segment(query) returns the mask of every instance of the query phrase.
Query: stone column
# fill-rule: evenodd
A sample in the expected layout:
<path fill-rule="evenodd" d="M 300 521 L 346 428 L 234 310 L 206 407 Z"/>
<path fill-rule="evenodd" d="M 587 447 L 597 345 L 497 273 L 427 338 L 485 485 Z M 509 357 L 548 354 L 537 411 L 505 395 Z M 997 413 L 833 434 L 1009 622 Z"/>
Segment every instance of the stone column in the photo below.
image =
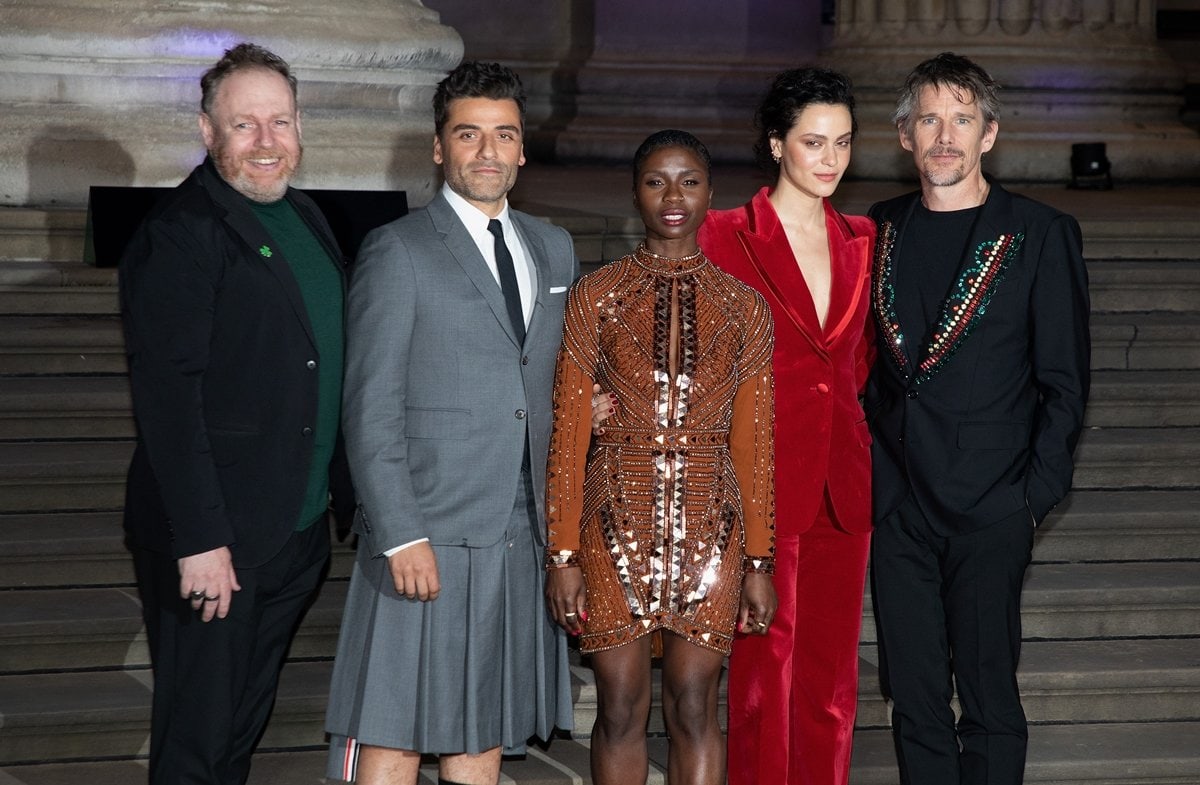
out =
<path fill-rule="evenodd" d="M 904 3 L 875 0 L 844 0 L 838 3 L 836 33 L 825 61 L 851 75 L 859 102 L 861 138 L 857 143 L 851 173 L 864 177 L 886 179 L 915 176 L 911 158 L 900 149 L 890 115 L 904 77 L 918 62 L 945 50 L 969 56 L 990 72 L 1003 86 L 999 141 L 985 159 L 985 169 L 1004 180 L 1065 181 L 1070 178 L 1070 147 L 1075 142 L 1105 142 L 1115 180 L 1179 180 L 1200 177 L 1200 137 L 1178 119 L 1183 103 L 1183 72 L 1156 43 L 1155 3 L 1148 0 L 922 0 Z"/>
<path fill-rule="evenodd" d="M 462 56 L 462 39 L 418 0 L 255 0 L 207 0 L 201 3 L 154 2 L 150 0 L 43 0 L 37 4 L 4 2 L 0 9 L 0 205 L 80 206 L 91 184 L 174 185 L 204 156 L 196 121 L 200 101 L 199 75 L 229 47 L 245 39 L 261 44 L 288 60 L 299 79 L 305 159 L 298 185 L 312 187 L 408 190 L 410 204 L 423 204 L 434 191 L 431 96 L 436 83 Z"/>

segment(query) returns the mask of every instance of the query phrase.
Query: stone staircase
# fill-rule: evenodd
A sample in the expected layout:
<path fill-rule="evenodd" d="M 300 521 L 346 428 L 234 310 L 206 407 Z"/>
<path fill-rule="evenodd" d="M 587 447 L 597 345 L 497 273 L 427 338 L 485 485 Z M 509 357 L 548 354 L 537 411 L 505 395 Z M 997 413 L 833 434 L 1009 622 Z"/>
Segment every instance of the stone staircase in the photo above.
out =
<path fill-rule="evenodd" d="M 1093 398 L 1079 451 L 1075 493 L 1041 526 L 1025 596 L 1025 646 L 1020 677 L 1032 734 L 1026 781 L 1056 785 L 1196 785 L 1200 778 L 1200 228 L 1190 222 L 1091 220 L 1082 212 L 1094 301 Z M 0 209 L 0 783 L 31 785 L 103 785 L 144 781 L 150 673 L 130 564 L 121 542 L 120 509 L 133 432 L 115 292 L 115 272 L 82 266 L 81 212 Z M 350 549 L 339 544 L 331 578 L 301 628 L 282 679 L 279 699 L 250 780 L 256 785 L 320 782 L 324 764 L 322 724 L 328 677 L 349 567 Z M 587 781 L 587 739 L 596 708 L 590 669 L 575 666 L 577 734 L 505 764 L 503 781 L 533 785 Z M 852 772 L 853 785 L 894 785 L 897 780 L 885 706 L 878 694 L 873 621 L 864 618 L 859 723 Z M 626 220 L 577 214 L 562 220 L 577 236 L 582 257 L 596 261 L 632 244 L 638 228 Z M 658 715 L 652 720 L 653 782 L 664 782 L 665 744 Z"/>

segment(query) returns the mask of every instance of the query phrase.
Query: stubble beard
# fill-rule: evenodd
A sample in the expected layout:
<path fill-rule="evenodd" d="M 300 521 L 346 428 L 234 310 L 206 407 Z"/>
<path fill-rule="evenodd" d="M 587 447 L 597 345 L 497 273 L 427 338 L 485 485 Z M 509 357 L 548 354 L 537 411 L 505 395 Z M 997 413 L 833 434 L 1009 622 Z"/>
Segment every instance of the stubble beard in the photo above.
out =
<path fill-rule="evenodd" d="M 515 178 L 510 167 L 505 166 L 502 177 L 496 178 L 474 176 L 470 171 L 457 171 L 445 170 L 444 175 L 451 190 L 468 200 L 481 203 L 495 203 L 504 199 L 515 183 Z"/>
<path fill-rule="evenodd" d="M 943 148 L 935 148 L 926 155 L 926 164 L 922 171 L 923 178 L 932 186 L 945 187 L 956 185 L 966 179 L 966 163 L 965 156 L 960 150 Z M 951 169 L 939 168 L 927 160 L 934 156 L 944 154 L 950 152 L 957 154 L 959 158 L 958 165 Z"/>
<path fill-rule="evenodd" d="M 219 174 L 233 188 L 244 196 L 253 201 L 266 204 L 278 201 L 284 197 L 302 159 L 303 147 L 298 146 L 294 161 L 288 153 L 281 151 L 251 151 L 243 155 L 237 155 L 229 152 L 227 146 L 219 140 L 209 152 L 212 157 Z M 280 156 L 282 167 L 272 180 L 264 180 L 252 177 L 242 168 L 242 163 L 248 159 L 269 157 Z"/>

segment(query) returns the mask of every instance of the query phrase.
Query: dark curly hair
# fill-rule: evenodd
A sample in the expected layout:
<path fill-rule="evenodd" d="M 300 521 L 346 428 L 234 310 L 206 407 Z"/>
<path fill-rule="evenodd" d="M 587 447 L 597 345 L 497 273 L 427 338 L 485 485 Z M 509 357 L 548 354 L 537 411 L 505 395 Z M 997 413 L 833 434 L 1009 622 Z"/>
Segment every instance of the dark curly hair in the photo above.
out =
<path fill-rule="evenodd" d="M 512 99 L 517 103 L 523 130 L 526 111 L 526 96 L 521 80 L 514 70 L 498 63 L 490 62 L 468 61 L 462 63 L 454 69 L 438 84 L 433 99 L 435 132 L 440 136 L 448 115 L 448 106 L 452 100 L 460 98 L 486 98 L 496 100 Z"/>
<path fill-rule="evenodd" d="M 288 83 L 295 103 L 297 91 L 297 80 L 290 70 L 288 63 L 272 52 L 256 44 L 243 42 L 225 51 L 224 56 L 201 76 L 201 111 L 205 114 L 211 114 L 216 92 L 225 78 L 238 71 L 252 69 L 261 69 L 273 71 L 281 75 Z"/>
<path fill-rule="evenodd" d="M 812 104 L 843 105 L 850 111 L 853 135 L 857 135 L 857 121 L 855 115 L 855 100 L 852 93 L 850 80 L 840 72 L 820 67 L 805 67 L 783 71 L 777 75 L 760 103 L 755 116 L 755 125 L 760 134 L 754 148 L 756 158 L 761 166 L 770 171 L 777 171 L 778 167 L 771 154 L 771 139 L 783 140 L 805 108 Z"/>
<path fill-rule="evenodd" d="M 704 164 L 706 174 L 711 182 L 711 156 L 705 145 L 693 135 L 685 131 L 674 129 L 665 129 L 656 132 L 647 137 L 636 150 L 633 160 L 633 186 L 636 191 L 640 173 L 647 158 L 654 152 L 660 149 L 671 147 L 680 147 L 693 151 Z"/>
<path fill-rule="evenodd" d="M 926 87 L 947 87 L 958 96 L 977 102 L 986 124 L 998 121 L 1000 116 L 999 85 L 984 69 L 966 57 L 949 52 L 944 52 L 919 64 L 909 75 L 901 92 L 892 118 L 897 127 L 904 126 L 906 131 L 911 130 L 912 114 L 917 106 L 922 89 Z"/>

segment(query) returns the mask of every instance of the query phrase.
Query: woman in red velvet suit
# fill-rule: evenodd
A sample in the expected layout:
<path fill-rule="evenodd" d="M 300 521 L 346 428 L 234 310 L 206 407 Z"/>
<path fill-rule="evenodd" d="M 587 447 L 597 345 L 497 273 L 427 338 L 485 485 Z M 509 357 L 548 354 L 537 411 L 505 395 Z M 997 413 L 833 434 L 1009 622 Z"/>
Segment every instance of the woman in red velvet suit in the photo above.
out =
<path fill-rule="evenodd" d="M 840 215 L 828 202 L 847 166 L 855 127 L 849 83 L 841 74 L 824 69 L 804 68 L 779 74 L 757 112 L 759 159 L 778 172 L 778 181 L 738 209 L 709 213 L 698 240 L 712 262 L 762 293 L 770 304 L 776 327 L 774 362 L 776 396 L 776 588 L 780 604 L 768 636 L 737 636 L 730 662 L 728 752 L 729 785 L 843 785 L 847 782 L 857 698 L 858 646 L 871 519 L 869 432 L 859 398 L 867 377 L 872 345 L 868 316 L 869 260 L 876 229 L 870 218 Z"/>

